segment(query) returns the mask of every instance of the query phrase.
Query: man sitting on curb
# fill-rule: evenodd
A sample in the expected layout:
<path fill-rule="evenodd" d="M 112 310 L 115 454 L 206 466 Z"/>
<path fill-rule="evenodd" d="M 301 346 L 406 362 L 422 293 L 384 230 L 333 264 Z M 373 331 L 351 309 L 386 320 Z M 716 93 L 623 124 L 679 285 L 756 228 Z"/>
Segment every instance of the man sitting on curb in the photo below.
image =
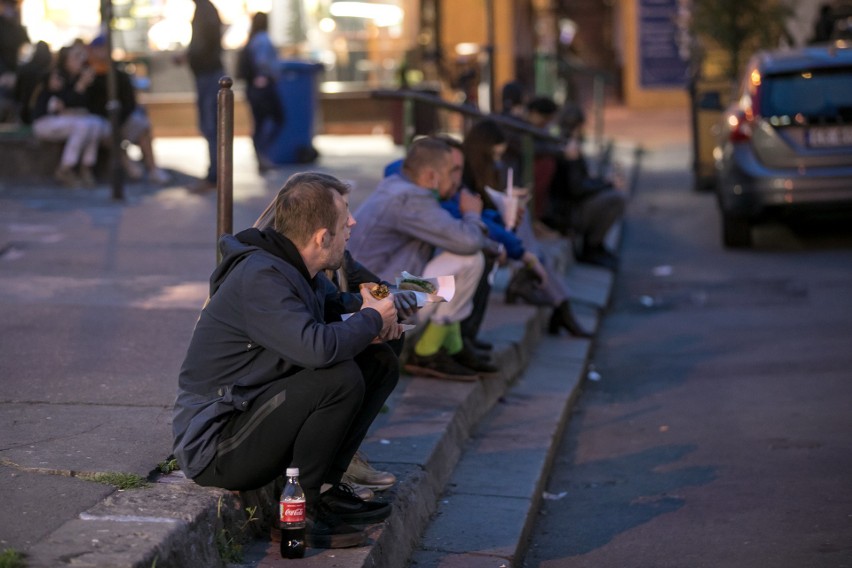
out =
<path fill-rule="evenodd" d="M 392 296 L 376 300 L 364 286 L 361 309 L 345 321 L 325 324 L 323 303 L 331 285 L 322 271 L 336 269 L 343 263 L 345 244 L 354 223 L 344 197 L 349 188 L 332 176 L 313 172 L 292 175 L 278 194 L 273 227 L 223 236 L 220 243 L 224 258 L 211 277 L 210 299 L 202 310 L 181 369 L 173 425 L 175 457 L 186 476 L 200 485 L 243 491 L 255 490 L 275 480 L 289 466 L 299 467 L 306 496 L 308 522 L 306 545 L 330 549 L 364 544 L 365 532 L 349 525 L 382 521 L 390 512 L 390 504 L 360 501 L 340 479 L 398 379 L 398 359 L 389 346 L 374 339 L 393 340 L 402 334 Z M 332 487 L 321 494 L 324 482 Z"/>
<path fill-rule="evenodd" d="M 341 321 L 343 314 L 356 312 L 362 307 L 361 285 L 368 283 L 380 283 L 392 288 L 393 283 L 382 280 L 353 258 L 349 251 L 345 249 L 343 263 L 336 271 L 326 270 L 325 275 L 334 286 L 329 288 L 324 301 L 325 322 Z M 394 486 L 397 477 L 391 472 L 378 470 L 371 465 L 360 449 L 354 456 L 342 477 L 342 481 L 352 487 L 358 496 L 366 501 L 372 499 L 375 491 L 382 491 Z M 398 317 L 401 321 L 417 314 L 417 299 L 413 291 L 393 289 L 393 301 L 398 313 Z M 263 230 L 273 226 L 277 200 L 273 200 L 255 221 L 252 227 Z M 404 339 L 404 335 L 398 339 L 386 342 L 398 357 L 401 353 Z M 348 201 L 348 195 L 344 195 L 344 199 Z M 277 499 L 276 493 L 272 498 Z"/>
<path fill-rule="evenodd" d="M 354 228 L 349 247 L 354 257 L 386 280 L 393 281 L 403 271 L 427 277 L 455 275 L 455 295 L 450 301 L 430 305 L 428 309 L 421 310 L 420 317 L 428 322 L 405 367 L 407 371 L 424 376 L 454 380 L 475 380 L 480 373 L 489 374 L 496 370 L 463 346 L 460 322 L 470 315 L 473 308 L 473 297 L 484 268 L 483 248 L 486 239 L 481 219 L 482 203 L 480 198 L 466 191 L 461 194 L 459 206 L 463 216 L 458 220 L 440 206 L 439 200 L 451 197 L 459 188 L 463 160 L 443 141 L 432 138 L 424 138 L 414 142 L 407 153 L 401 172 L 385 178 L 354 214 L 359 223 Z"/>

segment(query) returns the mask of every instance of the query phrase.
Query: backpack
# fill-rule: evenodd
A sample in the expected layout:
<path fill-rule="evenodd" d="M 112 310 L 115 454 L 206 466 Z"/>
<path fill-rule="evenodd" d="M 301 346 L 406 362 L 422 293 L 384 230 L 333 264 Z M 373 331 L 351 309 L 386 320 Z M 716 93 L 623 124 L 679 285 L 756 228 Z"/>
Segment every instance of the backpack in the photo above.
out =
<path fill-rule="evenodd" d="M 251 51 L 247 45 L 239 51 L 237 59 L 236 70 L 236 78 L 244 81 L 249 82 L 254 78 L 254 68 L 251 53 Z"/>

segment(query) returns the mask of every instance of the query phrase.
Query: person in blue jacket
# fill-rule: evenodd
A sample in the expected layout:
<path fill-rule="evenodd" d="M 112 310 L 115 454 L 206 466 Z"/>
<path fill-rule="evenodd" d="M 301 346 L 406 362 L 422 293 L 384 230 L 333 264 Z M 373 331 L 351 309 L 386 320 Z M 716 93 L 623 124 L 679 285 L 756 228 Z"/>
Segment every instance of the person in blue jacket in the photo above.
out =
<path fill-rule="evenodd" d="M 270 154 L 274 144 L 284 124 L 285 116 L 283 104 L 277 92 L 278 70 L 278 53 L 270 38 L 268 31 L 268 14 L 259 11 L 252 18 L 248 42 L 240 53 L 238 62 L 237 77 L 245 81 L 245 89 L 253 120 L 252 140 L 258 163 L 258 169 L 261 174 L 276 167 Z"/>
<path fill-rule="evenodd" d="M 563 328 L 576 337 L 588 337 L 592 334 L 582 327 L 573 314 L 566 290 L 530 246 L 526 245 L 516 232 L 506 227 L 500 207 L 495 201 L 496 196 L 485 188 L 503 191 L 505 183 L 500 167 L 500 159 L 507 146 L 507 140 L 501 127 L 493 120 L 485 119 L 472 126 L 462 143 L 450 136 L 437 136 L 446 144 L 464 153 L 462 185 L 480 196 L 483 202 L 481 221 L 487 229 L 487 241 L 500 246 L 491 255 L 485 254 L 486 266 L 474 295 L 472 313 L 460 323 L 464 342 L 477 350 L 488 350 L 492 346 L 477 337 L 491 290 L 491 282 L 488 276 L 495 263 L 502 264 L 508 259 L 521 262 L 523 268 L 516 270 L 507 288 L 506 299 L 510 304 L 520 299 L 533 305 L 554 307 L 548 323 L 548 333 L 558 335 Z M 458 193 L 440 202 L 441 206 L 455 218 L 462 218 L 458 205 Z M 402 160 L 387 165 L 383 173 L 386 177 L 399 172 Z M 525 216 L 524 211 L 519 211 L 518 220 Z"/>

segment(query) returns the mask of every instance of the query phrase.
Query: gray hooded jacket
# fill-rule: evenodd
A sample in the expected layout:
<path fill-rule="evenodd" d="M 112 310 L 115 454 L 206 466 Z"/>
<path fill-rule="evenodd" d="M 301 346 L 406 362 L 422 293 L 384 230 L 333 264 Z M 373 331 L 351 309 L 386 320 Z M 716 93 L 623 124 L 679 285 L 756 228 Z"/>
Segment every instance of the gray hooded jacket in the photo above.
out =
<path fill-rule="evenodd" d="M 353 227 L 348 247 L 354 258 L 385 280 L 393 283 L 402 270 L 419 275 L 438 249 L 461 255 L 472 255 L 482 250 L 486 243 L 485 227 L 478 213 L 467 213 L 459 220 L 442 208 L 434 193 L 417 185 L 402 174 L 394 174 L 382 180 L 377 188 L 362 204 L 354 214 L 357 224 Z"/>

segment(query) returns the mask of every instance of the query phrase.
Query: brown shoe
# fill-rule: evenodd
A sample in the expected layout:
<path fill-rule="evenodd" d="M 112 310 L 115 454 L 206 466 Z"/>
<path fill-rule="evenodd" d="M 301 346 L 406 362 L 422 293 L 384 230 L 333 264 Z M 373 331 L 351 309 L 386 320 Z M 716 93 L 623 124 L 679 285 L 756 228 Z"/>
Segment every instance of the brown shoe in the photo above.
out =
<path fill-rule="evenodd" d="M 464 381 L 476 381 L 479 377 L 477 372 L 458 363 L 442 349 L 435 354 L 430 356 L 422 356 L 412 353 L 404 366 L 404 370 L 409 373 L 418 376 L 449 380 Z"/>
<path fill-rule="evenodd" d="M 65 166 L 61 166 L 54 172 L 54 179 L 64 186 L 69 187 L 77 186 L 80 183 L 72 168 Z"/>
<path fill-rule="evenodd" d="M 94 187 L 96 184 L 96 180 L 91 168 L 87 166 L 80 166 L 80 181 L 84 187 Z"/>
<path fill-rule="evenodd" d="M 396 481 L 396 477 L 392 473 L 377 470 L 370 465 L 360 452 L 357 452 L 351 462 L 343 476 L 343 481 L 351 485 L 355 488 L 357 493 L 359 487 L 363 487 L 375 491 L 379 491 L 387 489 L 393 486 Z"/>

